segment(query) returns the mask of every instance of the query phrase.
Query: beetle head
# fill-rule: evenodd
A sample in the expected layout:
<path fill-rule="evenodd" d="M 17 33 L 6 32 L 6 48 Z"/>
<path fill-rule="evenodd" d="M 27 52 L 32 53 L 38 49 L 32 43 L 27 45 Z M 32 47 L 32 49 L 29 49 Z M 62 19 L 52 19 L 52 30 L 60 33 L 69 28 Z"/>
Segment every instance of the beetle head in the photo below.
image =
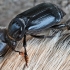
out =
<path fill-rule="evenodd" d="M 13 39 L 17 41 L 21 40 L 23 38 L 25 31 L 25 26 L 22 21 L 18 18 L 14 19 L 10 22 L 10 23 L 8 27 L 8 36 Z"/>

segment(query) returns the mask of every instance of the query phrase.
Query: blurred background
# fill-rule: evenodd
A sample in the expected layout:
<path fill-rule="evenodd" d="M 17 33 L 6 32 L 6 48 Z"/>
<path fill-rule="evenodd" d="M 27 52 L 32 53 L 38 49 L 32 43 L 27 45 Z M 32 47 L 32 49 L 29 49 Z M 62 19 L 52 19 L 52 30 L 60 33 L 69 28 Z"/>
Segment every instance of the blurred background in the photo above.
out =
<path fill-rule="evenodd" d="M 66 21 L 69 17 L 70 19 L 70 0 L 4 0 L 0 0 L 0 26 L 8 26 L 8 25 L 13 18 L 18 14 L 25 11 L 26 10 L 34 6 L 34 1 L 35 1 L 35 5 L 40 4 L 38 3 L 47 2 L 45 3 L 49 2 L 53 3 L 57 5 L 63 9 L 66 13 L 67 14 L 65 19 Z"/>

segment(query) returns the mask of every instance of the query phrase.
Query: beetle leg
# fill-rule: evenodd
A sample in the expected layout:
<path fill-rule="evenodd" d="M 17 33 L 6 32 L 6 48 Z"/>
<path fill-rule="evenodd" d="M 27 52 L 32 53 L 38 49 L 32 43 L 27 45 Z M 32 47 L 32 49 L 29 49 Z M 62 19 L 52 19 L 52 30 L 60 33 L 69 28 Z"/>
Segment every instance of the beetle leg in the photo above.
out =
<path fill-rule="evenodd" d="M 24 35 L 23 45 L 24 49 L 24 56 L 26 64 L 26 67 L 28 62 L 28 57 L 26 49 L 26 35 Z"/>
<path fill-rule="evenodd" d="M 60 25 L 55 25 L 50 28 L 58 29 L 61 29 L 65 27 L 68 27 L 64 24 L 58 24 Z"/>
<path fill-rule="evenodd" d="M 64 23 L 66 24 L 61 24 L 52 26 L 51 28 L 60 29 L 67 27 L 68 30 L 70 30 L 70 19 L 69 19 Z"/>
<path fill-rule="evenodd" d="M 14 52 L 18 52 L 19 54 L 24 56 L 24 53 L 20 51 L 16 50 L 14 49 L 16 48 L 11 47 L 11 48 Z"/>
<path fill-rule="evenodd" d="M 69 31 L 70 30 L 70 26 L 66 24 L 58 24 L 60 25 L 55 25 L 50 28 L 58 29 L 62 29 L 66 27 Z"/>
<path fill-rule="evenodd" d="M 51 38 L 55 36 L 51 36 L 39 35 L 41 36 L 35 35 L 30 35 L 36 38 L 41 38 L 39 39 L 46 38 Z"/>
<path fill-rule="evenodd" d="M 70 30 L 70 20 L 69 18 L 66 22 L 67 29 Z"/>

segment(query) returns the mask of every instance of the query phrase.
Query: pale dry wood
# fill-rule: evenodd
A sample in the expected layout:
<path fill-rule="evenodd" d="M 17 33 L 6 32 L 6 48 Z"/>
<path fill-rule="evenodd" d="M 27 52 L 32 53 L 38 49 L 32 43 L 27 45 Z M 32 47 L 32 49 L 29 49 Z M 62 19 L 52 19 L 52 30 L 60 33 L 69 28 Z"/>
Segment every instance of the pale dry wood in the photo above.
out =
<path fill-rule="evenodd" d="M 0 70 L 70 70 L 70 53 L 69 55 L 70 51 L 70 35 L 68 34 L 63 36 L 59 34 L 61 34 L 61 32 L 59 32 L 52 38 L 40 39 L 32 38 L 32 39 L 29 37 L 30 38 L 27 42 L 27 51 L 29 58 L 29 60 L 28 67 L 25 67 L 24 69 L 25 62 L 24 57 L 23 57 L 17 53 L 16 53 L 13 51 L 9 50 L 6 55 L 2 58 L 0 60 L 3 59 L 0 64 Z M 16 50 L 19 50 L 24 51 L 24 48 L 22 46 L 22 41 L 18 43 Z M 64 31 L 63 33 L 64 33 L 68 31 Z"/>

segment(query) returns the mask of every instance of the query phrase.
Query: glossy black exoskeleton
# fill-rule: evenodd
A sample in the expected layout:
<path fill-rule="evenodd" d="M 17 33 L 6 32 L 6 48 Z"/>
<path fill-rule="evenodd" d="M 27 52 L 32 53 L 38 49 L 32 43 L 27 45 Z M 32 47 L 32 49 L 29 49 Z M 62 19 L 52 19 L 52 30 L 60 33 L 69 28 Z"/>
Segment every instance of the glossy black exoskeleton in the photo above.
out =
<path fill-rule="evenodd" d="M 60 25 L 59 23 L 61 20 L 65 15 L 65 14 L 62 9 L 61 9 L 57 6 L 51 3 L 43 3 L 41 4 L 40 4 L 32 8 L 17 15 L 10 23 L 7 30 L 6 29 L 6 34 L 4 34 L 5 36 L 4 37 L 6 38 L 4 38 L 7 45 L 12 48 L 15 52 L 19 52 L 19 54 L 24 54 L 22 52 L 18 51 L 15 50 L 15 48 L 18 40 L 19 42 L 23 37 L 23 46 L 25 50 L 24 53 L 25 60 L 26 62 L 26 66 L 27 64 L 27 59 L 26 44 L 26 35 L 30 35 L 37 38 L 42 38 L 47 37 L 44 35 L 39 35 L 41 36 L 37 35 L 47 29 L 52 28 L 58 28 L 66 26 L 64 25 Z M 5 52 L 1 52 L 3 53 L 1 55 L 5 54 Z M 6 48 L 6 46 L 2 47 L 5 48 Z M 48 37 L 50 37 L 50 36 L 46 36 Z M 1 51 L 1 47 L 0 49 Z"/>
<path fill-rule="evenodd" d="M 5 40 L 6 33 L 6 29 L 0 29 L 0 57 L 4 55 L 5 53 L 6 55 L 6 51 L 7 52 L 9 47 Z"/>

